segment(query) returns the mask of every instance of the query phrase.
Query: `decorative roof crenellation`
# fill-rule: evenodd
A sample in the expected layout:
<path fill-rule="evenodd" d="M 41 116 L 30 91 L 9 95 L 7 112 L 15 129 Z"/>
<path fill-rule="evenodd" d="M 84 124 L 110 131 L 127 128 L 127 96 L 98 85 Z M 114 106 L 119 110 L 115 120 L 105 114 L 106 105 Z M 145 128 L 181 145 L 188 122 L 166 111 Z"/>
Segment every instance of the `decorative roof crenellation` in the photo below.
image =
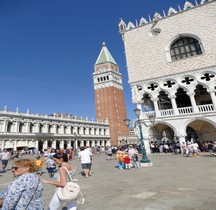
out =
<path fill-rule="evenodd" d="M 126 31 L 139 27 L 152 22 L 154 23 L 166 17 L 168 17 L 178 13 L 184 11 L 194 8 L 212 1 L 216 1 L 214 0 L 200 0 L 200 4 L 196 1 L 198 0 L 193 0 L 195 1 L 195 5 L 190 2 L 187 0 L 186 1 L 183 8 L 181 8 L 178 4 L 178 11 L 172 7 L 170 7 L 167 13 L 167 16 L 163 9 L 163 15 L 159 14 L 161 13 L 155 12 L 155 13 L 152 19 L 149 14 L 148 18 L 149 20 L 148 22 L 143 16 L 140 20 L 138 25 L 137 20 L 135 24 L 130 21 L 129 20 L 128 24 L 125 23 L 121 17 L 120 21 L 118 25 L 119 27 L 119 32 L 122 34 Z"/>

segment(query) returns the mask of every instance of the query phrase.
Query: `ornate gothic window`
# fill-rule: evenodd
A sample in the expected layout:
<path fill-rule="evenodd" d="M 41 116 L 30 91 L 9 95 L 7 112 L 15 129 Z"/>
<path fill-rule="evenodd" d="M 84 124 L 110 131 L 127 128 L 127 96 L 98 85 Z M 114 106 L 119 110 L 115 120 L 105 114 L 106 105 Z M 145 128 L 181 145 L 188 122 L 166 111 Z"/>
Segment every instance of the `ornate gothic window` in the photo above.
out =
<path fill-rule="evenodd" d="M 202 54 L 202 50 L 199 42 L 197 39 L 189 37 L 183 37 L 185 38 L 181 38 L 176 41 L 171 45 L 170 52 L 172 61 L 180 60 L 183 59 L 188 58 L 193 56 Z"/>

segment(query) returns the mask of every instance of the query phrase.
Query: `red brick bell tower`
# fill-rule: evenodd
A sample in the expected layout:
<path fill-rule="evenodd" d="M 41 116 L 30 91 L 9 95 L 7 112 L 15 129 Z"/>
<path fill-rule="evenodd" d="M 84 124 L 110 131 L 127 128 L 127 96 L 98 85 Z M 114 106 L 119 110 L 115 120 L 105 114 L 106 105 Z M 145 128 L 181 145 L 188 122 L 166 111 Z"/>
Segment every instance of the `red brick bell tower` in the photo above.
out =
<path fill-rule="evenodd" d="M 118 145 L 118 135 L 125 135 L 129 134 L 129 130 L 124 124 L 123 120 L 127 118 L 123 90 L 122 79 L 118 66 L 104 43 L 94 66 L 94 71 L 93 75 L 94 81 L 95 105 L 96 109 L 96 116 L 97 120 L 103 120 L 108 119 L 110 127 L 111 145 Z"/>

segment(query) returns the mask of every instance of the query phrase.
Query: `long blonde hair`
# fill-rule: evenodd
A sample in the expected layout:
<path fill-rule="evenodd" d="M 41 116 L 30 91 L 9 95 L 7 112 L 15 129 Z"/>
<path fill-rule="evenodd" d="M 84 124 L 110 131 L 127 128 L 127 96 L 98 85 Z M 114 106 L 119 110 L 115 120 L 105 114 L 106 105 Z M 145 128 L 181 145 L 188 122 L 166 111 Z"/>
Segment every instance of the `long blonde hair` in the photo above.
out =
<path fill-rule="evenodd" d="M 28 172 L 31 173 L 35 172 L 36 170 L 34 162 L 32 160 L 25 158 L 27 159 L 21 159 L 14 162 L 14 166 L 15 165 L 18 167 L 29 167 L 29 168 Z"/>

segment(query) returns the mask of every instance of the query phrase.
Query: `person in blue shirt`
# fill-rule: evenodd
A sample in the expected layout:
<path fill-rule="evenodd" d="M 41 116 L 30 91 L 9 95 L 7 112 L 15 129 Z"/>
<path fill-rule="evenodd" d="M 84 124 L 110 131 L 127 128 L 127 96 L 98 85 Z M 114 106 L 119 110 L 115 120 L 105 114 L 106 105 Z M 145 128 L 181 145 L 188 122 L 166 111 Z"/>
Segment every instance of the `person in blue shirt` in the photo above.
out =
<path fill-rule="evenodd" d="M 12 168 L 12 172 L 16 178 L 15 180 L 11 182 L 8 186 L 5 187 L 0 195 L 0 205 L 2 209 L 3 210 L 10 210 L 8 209 L 21 210 L 25 209 L 32 210 L 44 210 L 44 204 L 42 199 L 43 185 L 40 181 L 39 177 L 34 173 L 36 171 L 35 166 L 33 161 L 29 159 L 21 159 L 16 161 L 15 161 Z"/>

